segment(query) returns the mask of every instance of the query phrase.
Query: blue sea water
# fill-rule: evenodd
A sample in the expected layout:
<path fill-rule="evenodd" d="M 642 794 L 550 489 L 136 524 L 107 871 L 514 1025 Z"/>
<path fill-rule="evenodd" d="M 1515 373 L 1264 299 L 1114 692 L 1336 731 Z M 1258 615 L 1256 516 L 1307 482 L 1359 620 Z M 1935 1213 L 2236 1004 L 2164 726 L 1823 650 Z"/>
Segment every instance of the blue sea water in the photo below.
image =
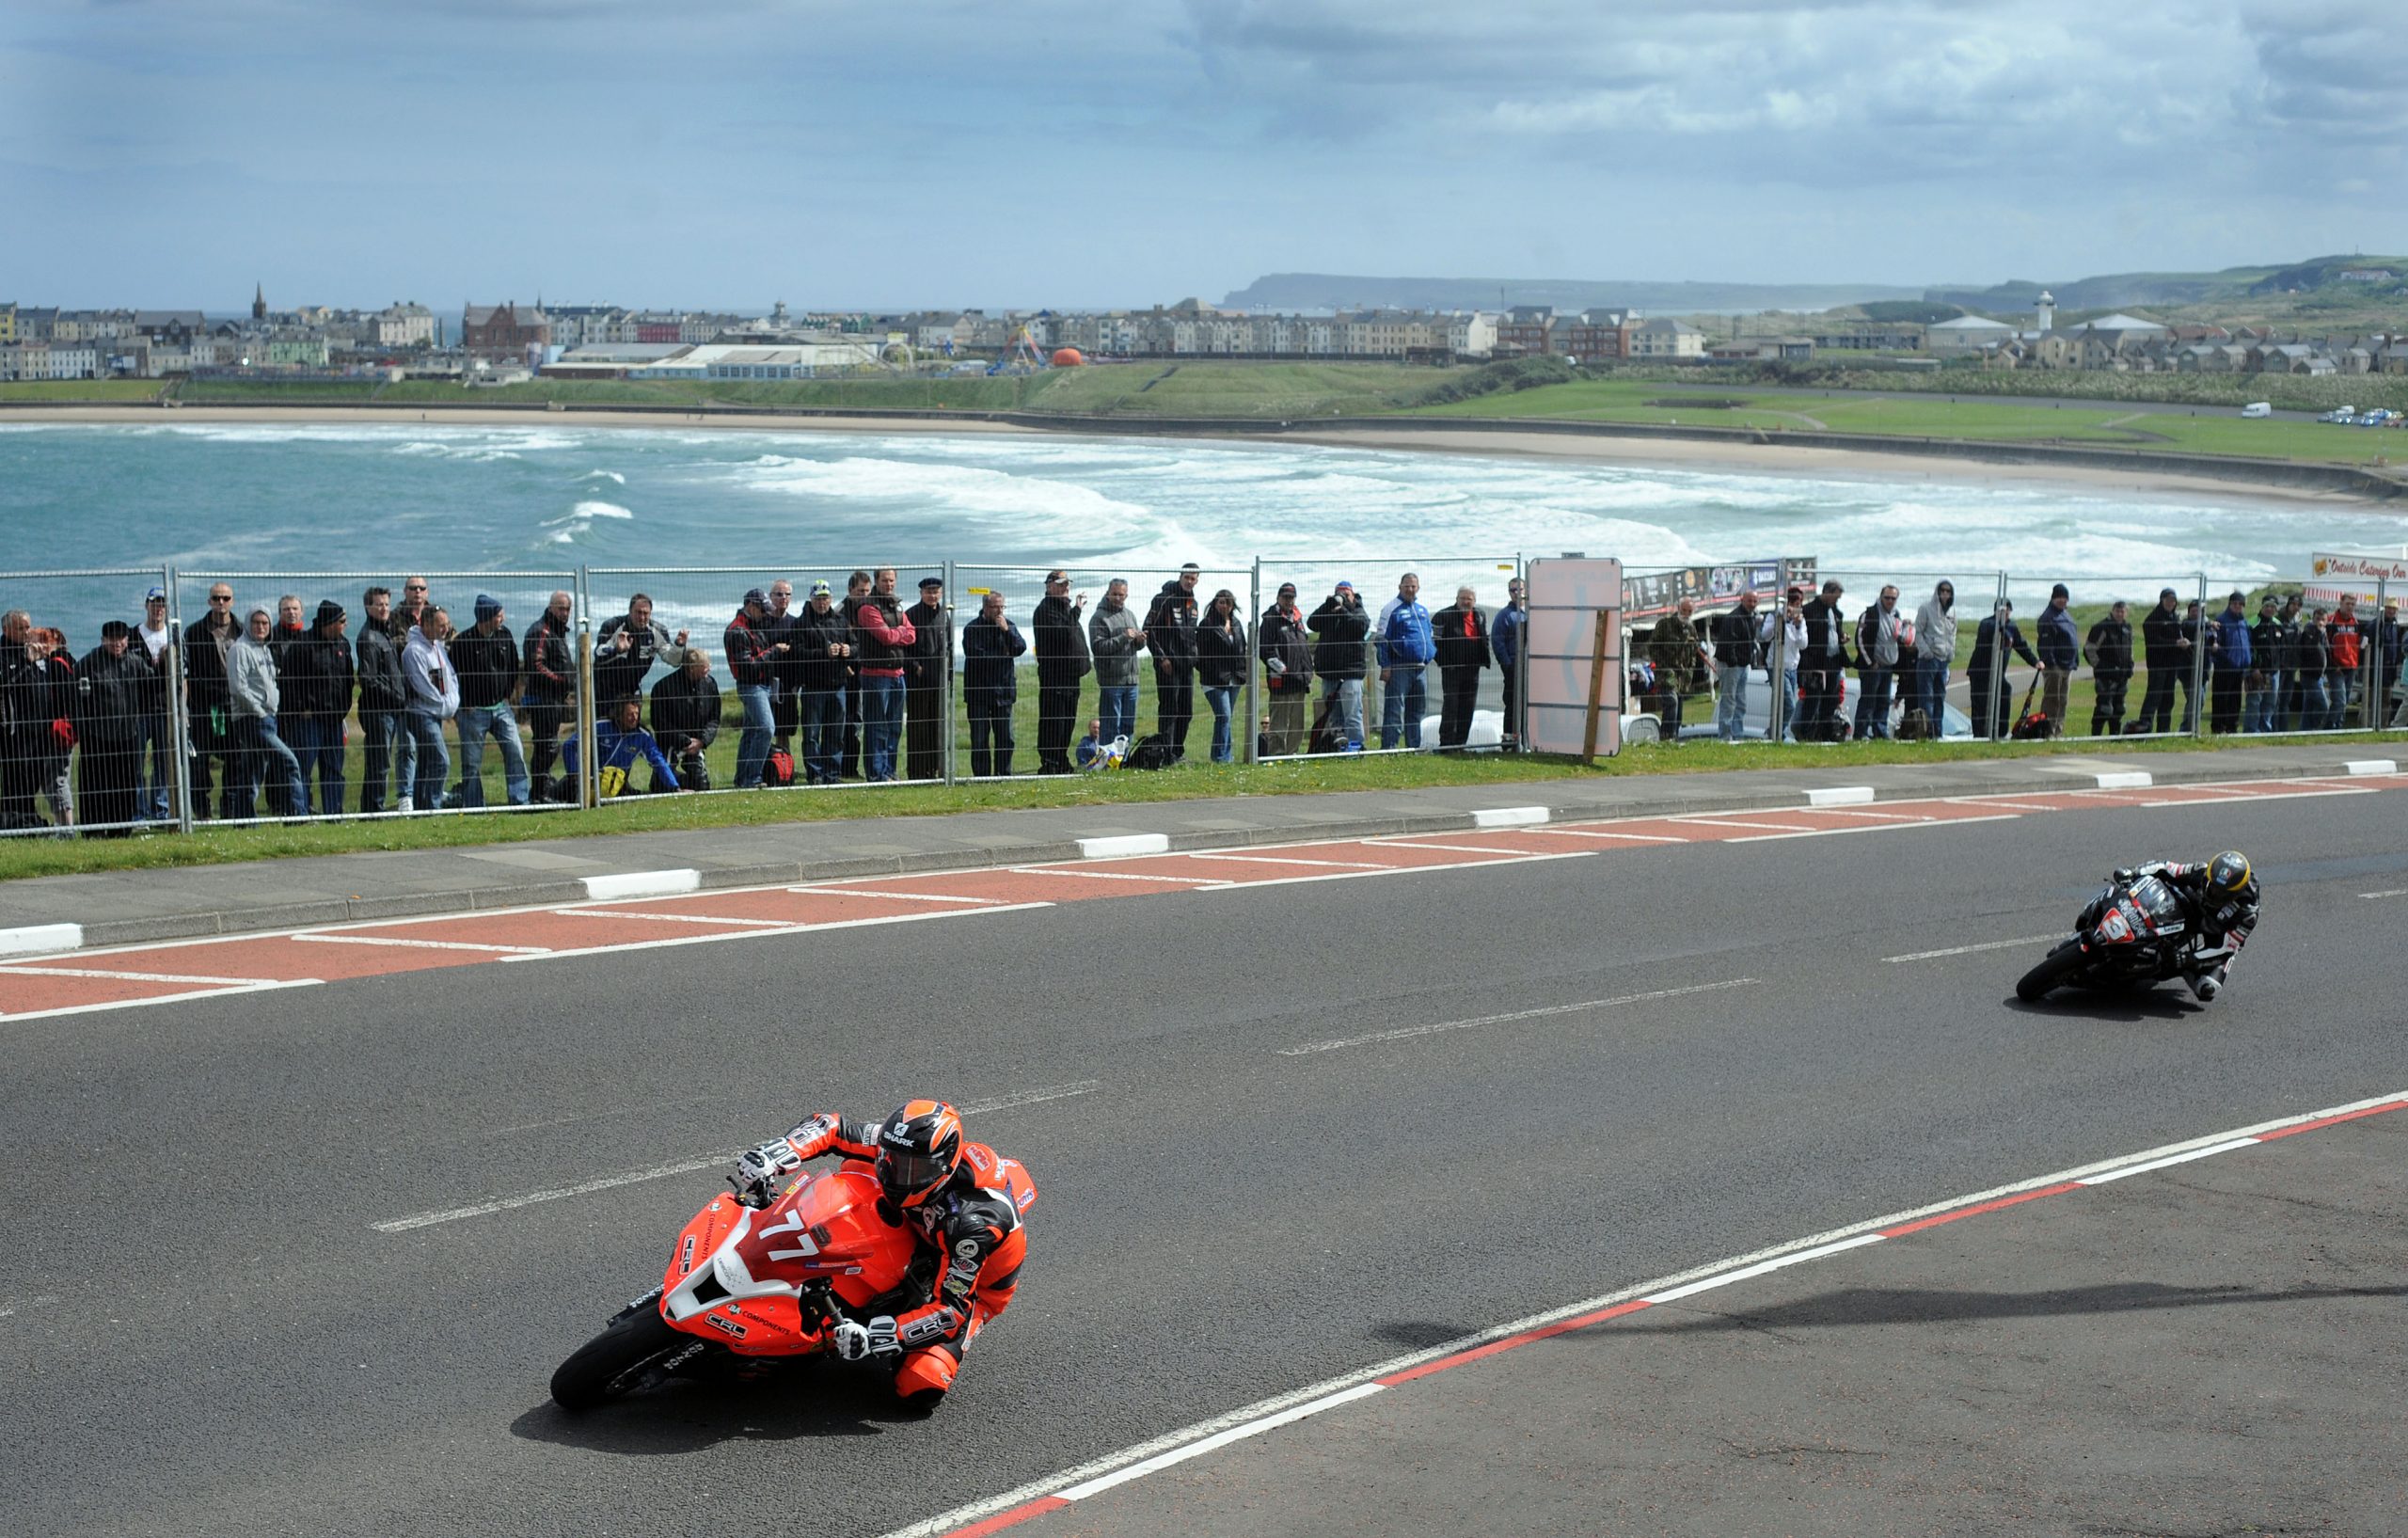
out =
<path fill-rule="evenodd" d="M 1292 578 L 1310 594 L 1345 576 L 1378 594 L 1409 563 L 1443 599 L 1459 580 L 1501 590 L 1500 559 L 1570 549 L 1621 557 L 1631 569 L 1798 554 L 1866 577 L 2013 571 L 2018 595 L 2045 595 L 2049 581 L 2116 579 L 2145 604 L 2158 580 L 2207 569 L 2220 585 L 2303 572 L 2311 548 L 2383 547 L 2401 539 L 2396 517 L 2232 495 L 2218 499 L 1932 478 L 1907 463 L 1893 479 L 1814 477 L 1323 447 L 1142 438 L 598 428 L 547 422 L 522 426 L 193 424 L 0 426 L 0 518 L 11 570 L 172 564 L 187 573 L 562 572 L 574 567 L 746 566 L 758 576 L 596 579 L 596 596 L 647 585 L 673 622 L 723 623 L 736 593 L 771 576 L 841 579 L 856 563 L 1072 565 L 1085 587 L 1124 571 L 1142 588 L 1191 559 L 1246 598 L 1245 569 L 1261 557 L 1265 588 Z M 101 618 L 139 608 L 122 580 L 24 581 L 0 599 L 55 616 L 83 646 Z M 356 604 L 356 577 L 284 582 L 266 577 L 244 581 L 244 602 L 274 586 Z M 524 619 L 552 580 L 536 575 L 499 595 Z M 1011 591 L 1016 613 L 1036 584 L 1020 572 L 982 579 Z"/>

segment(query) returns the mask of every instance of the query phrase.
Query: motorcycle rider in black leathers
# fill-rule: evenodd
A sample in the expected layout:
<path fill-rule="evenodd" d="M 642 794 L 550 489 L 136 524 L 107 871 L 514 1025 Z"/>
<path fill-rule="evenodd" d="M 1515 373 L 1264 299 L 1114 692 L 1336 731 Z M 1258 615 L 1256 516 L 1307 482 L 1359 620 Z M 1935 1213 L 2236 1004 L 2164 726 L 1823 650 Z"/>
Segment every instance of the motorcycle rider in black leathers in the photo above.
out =
<path fill-rule="evenodd" d="M 2113 872 L 2119 883 L 2154 876 L 2165 881 L 2184 901 L 2193 917 L 2200 945 L 2186 959 L 2186 977 L 2200 1002 L 2212 1001 L 2220 991 L 2237 957 L 2259 918 L 2261 891 L 2247 858 L 2236 850 L 2226 850 L 2203 864 L 2159 861 Z"/>

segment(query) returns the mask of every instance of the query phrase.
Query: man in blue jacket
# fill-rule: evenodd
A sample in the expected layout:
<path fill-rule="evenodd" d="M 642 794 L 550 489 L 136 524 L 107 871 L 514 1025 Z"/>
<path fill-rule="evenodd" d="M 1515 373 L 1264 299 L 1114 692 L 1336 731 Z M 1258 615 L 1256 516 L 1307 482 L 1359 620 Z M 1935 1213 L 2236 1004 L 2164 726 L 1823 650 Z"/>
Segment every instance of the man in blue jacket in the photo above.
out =
<path fill-rule="evenodd" d="M 1382 749 L 1395 749 L 1401 735 L 1406 747 L 1417 750 L 1422 747 L 1421 726 L 1426 702 L 1425 669 L 1436 654 L 1430 612 L 1418 602 L 1418 581 L 1417 574 L 1407 573 L 1401 578 L 1398 595 L 1384 607 L 1373 628 L 1374 648 L 1384 688 L 1381 737 Z"/>
<path fill-rule="evenodd" d="M 2045 670 L 2041 676 L 2041 711 L 2049 721 L 2052 736 L 2064 736 L 2070 682 L 2080 660 L 2081 642 L 2068 609 L 2069 590 L 2061 582 L 2053 586 L 2051 598 L 2036 623 L 2036 648 L 2040 663 Z"/>
<path fill-rule="evenodd" d="M 2241 731 L 2244 684 L 2253 664 L 2254 653 L 2244 594 L 2236 590 L 2228 595 L 2226 609 L 2218 616 L 2210 629 L 2210 661 L 2214 670 L 2210 681 L 2210 726 L 2217 735 Z"/>
<path fill-rule="evenodd" d="M 1516 577 L 1508 583 L 1509 603 L 1497 613 L 1490 625 L 1490 647 L 1500 673 L 1503 690 L 1502 744 L 1509 749 L 1516 747 L 1520 736 L 1518 711 L 1520 696 L 1522 641 L 1527 620 L 1524 582 Z"/>

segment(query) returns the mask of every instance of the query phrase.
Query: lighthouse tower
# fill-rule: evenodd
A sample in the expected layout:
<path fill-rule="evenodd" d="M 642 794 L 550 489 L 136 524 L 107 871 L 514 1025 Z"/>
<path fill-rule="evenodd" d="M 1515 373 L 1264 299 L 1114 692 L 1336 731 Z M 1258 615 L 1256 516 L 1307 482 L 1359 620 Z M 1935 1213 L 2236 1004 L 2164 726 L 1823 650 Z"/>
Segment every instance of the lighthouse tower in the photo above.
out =
<path fill-rule="evenodd" d="M 2036 300 L 2036 330 L 2045 334 L 2052 330 L 2055 304 L 2052 293 L 2044 290 Z"/>

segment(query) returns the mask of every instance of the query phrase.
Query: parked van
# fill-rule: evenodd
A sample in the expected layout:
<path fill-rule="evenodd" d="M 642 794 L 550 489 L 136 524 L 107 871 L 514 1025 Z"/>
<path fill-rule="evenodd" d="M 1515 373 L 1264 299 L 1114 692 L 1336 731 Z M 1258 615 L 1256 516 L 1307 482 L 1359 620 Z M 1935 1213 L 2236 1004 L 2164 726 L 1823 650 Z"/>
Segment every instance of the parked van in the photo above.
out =
<path fill-rule="evenodd" d="M 2271 418 L 2272 413 L 2271 404 L 2266 402 L 2245 404 L 2241 412 L 2241 417 L 2256 419 Z"/>

